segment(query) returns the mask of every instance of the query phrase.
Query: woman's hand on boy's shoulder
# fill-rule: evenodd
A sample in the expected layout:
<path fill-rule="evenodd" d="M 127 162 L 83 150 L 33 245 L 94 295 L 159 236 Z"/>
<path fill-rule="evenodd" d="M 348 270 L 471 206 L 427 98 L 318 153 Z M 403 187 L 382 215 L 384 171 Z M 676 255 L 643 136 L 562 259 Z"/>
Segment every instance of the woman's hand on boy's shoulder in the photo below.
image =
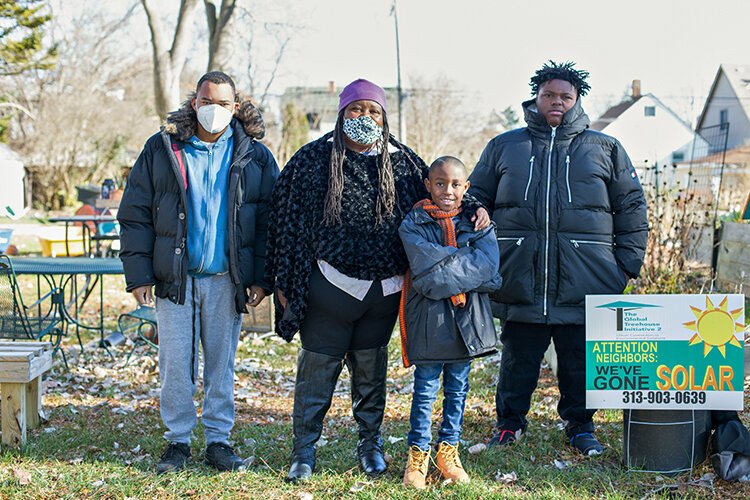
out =
<path fill-rule="evenodd" d="M 474 215 L 472 216 L 471 221 L 474 222 L 474 230 L 477 231 L 482 230 L 486 228 L 490 225 L 491 220 L 487 210 L 483 207 L 479 207 Z"/>

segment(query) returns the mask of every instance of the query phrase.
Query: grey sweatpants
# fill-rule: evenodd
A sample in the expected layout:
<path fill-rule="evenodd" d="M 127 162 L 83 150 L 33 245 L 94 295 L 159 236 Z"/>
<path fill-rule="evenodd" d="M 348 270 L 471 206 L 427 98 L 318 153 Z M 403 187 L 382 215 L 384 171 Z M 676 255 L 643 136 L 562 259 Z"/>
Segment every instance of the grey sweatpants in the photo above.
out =
<path fill-rule="evenodd" d="M 200 341 L 204 363 L 203 377 L 204 397 L 202 416 L 206 444 L 217 442 L 227 442 L 234 423 L 234 362 L 241 326 L 241 315 L 236 312 L 234 296 L 235 290 L 229 275 L 225 274 L 195 279 L 188 276 L 185 305 L 177 305 L 166 299 L 156 299 L 156 309 L 159 332 L 159 364 L 161 383 L 160 412 L 167 431 L 164 438 L 172 442 L 189 443 L 192 431 L 197 423 L 196 409 L 193 401 L 197 387 L 199 357 L 198 346 Z"/>

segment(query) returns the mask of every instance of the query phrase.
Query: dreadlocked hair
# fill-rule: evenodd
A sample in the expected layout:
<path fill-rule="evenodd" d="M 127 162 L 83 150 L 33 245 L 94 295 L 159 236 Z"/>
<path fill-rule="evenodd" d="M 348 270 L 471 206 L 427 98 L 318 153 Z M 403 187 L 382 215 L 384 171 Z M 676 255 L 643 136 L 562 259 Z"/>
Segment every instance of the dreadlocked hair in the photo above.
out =
<path fill-rule="evenodd" d="M 343 132 L 344 110 L 340 110 L 333 133 L 333 147 L 330 160 L 328 183 L 328 189 L 325 201 L 323 221 L 325 225 L 333 225 L 339 223 L 341 219 L 342 199 L 344 184 L 343 165 L 345 158 L 346 148 L 345 137 Z M 383 222 L 384 218 L 392 215 L 395 207 L 396 200 L 394 176 L 388 148 L 389 129 L 385 112 L 382 116 L 383 122 L 383 136 L 377 142 L 375 147 L 379 148 L 378 167 L 379 178 L 376 208 L 376 224 L 379 225 Z"/>
<path fill-rule="evenodd" d="M 535 74 L 530 80 L 531 94 L 533 96 L 537 95 L 540 87 L 545 83 L 554 79 L 563 80 L 568 82 L 575 87 L 579 96 L 585 96 L 590 89 L 590 85 L 585 81 L 589 76 L 589 71 L 574 69 L 575 63 L 571 61 L 567 62 L 559 63 L 549 60 L 541 69 L 537 70 Z"/>

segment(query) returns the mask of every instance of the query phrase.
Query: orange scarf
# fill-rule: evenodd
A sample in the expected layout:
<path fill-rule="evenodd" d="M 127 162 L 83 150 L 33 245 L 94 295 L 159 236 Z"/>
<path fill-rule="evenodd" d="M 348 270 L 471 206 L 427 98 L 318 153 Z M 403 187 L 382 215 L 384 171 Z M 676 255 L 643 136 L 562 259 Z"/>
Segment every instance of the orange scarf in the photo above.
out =
<path fill-rule="evenodd" d="M 442 231 L 442 242 L 444 246 L 457 247 L 456 233 L 455 226 L 452 219 L 463 211 L 461 207 L 455 210 L 446 212 L 442 210 L 429 199 L 423 199 L 415 204 L 414 208 L 420 207 L 439 223 Z M 407 351 L 406 324 L 406 307 L 409 291 L 411 287 L 411 277 L 410 272 L 408 269 L 404 276 L 402 291 L 399 310 L 399 318 L 401 339 L 402 355 L 402 359 L 405 367 L 409 367 L 411 363 L 408 358 Z M 466 296 L 463 292 L 450 297 L 451 303 L 456 307 L 464 307 L 466 304 Z"/>

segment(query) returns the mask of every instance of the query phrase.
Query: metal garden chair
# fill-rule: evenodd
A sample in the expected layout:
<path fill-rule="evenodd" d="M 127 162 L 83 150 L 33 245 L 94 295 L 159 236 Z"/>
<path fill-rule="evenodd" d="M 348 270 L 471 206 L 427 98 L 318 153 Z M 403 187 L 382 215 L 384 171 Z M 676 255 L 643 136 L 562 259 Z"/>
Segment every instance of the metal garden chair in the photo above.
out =
<path fill-rule="evenodd" d="M 123 367 L 127 366 L 131 358 L 139 343 L 144 343 L 151 348 L 158 349 L 158 331 L 156 313 L 154 307 L 142 306 L 138 306 L 135 310 L 121 314 L 118 318 L 118 327 L 121 335 L 126 336 L 130 332 L 136 333 L 131 337 L 134 344 Z"/>
<path fill-rule="evenodd" d="M 46 336 L 53 346 L 53 353 L 59 350 L 63 356 L 63 360 L 67 368 L 67 363 L 64 353 L 59 347 L 64 333 L 62 314 L 61 315 L 63 297 L 59 288 L 52 287 L 50 291 L 36 300 L 33 304 L 25 305 L 11 259 L 6 255 L 0 253 L 0 338 L 14 340 L 43 340 Z"/>

